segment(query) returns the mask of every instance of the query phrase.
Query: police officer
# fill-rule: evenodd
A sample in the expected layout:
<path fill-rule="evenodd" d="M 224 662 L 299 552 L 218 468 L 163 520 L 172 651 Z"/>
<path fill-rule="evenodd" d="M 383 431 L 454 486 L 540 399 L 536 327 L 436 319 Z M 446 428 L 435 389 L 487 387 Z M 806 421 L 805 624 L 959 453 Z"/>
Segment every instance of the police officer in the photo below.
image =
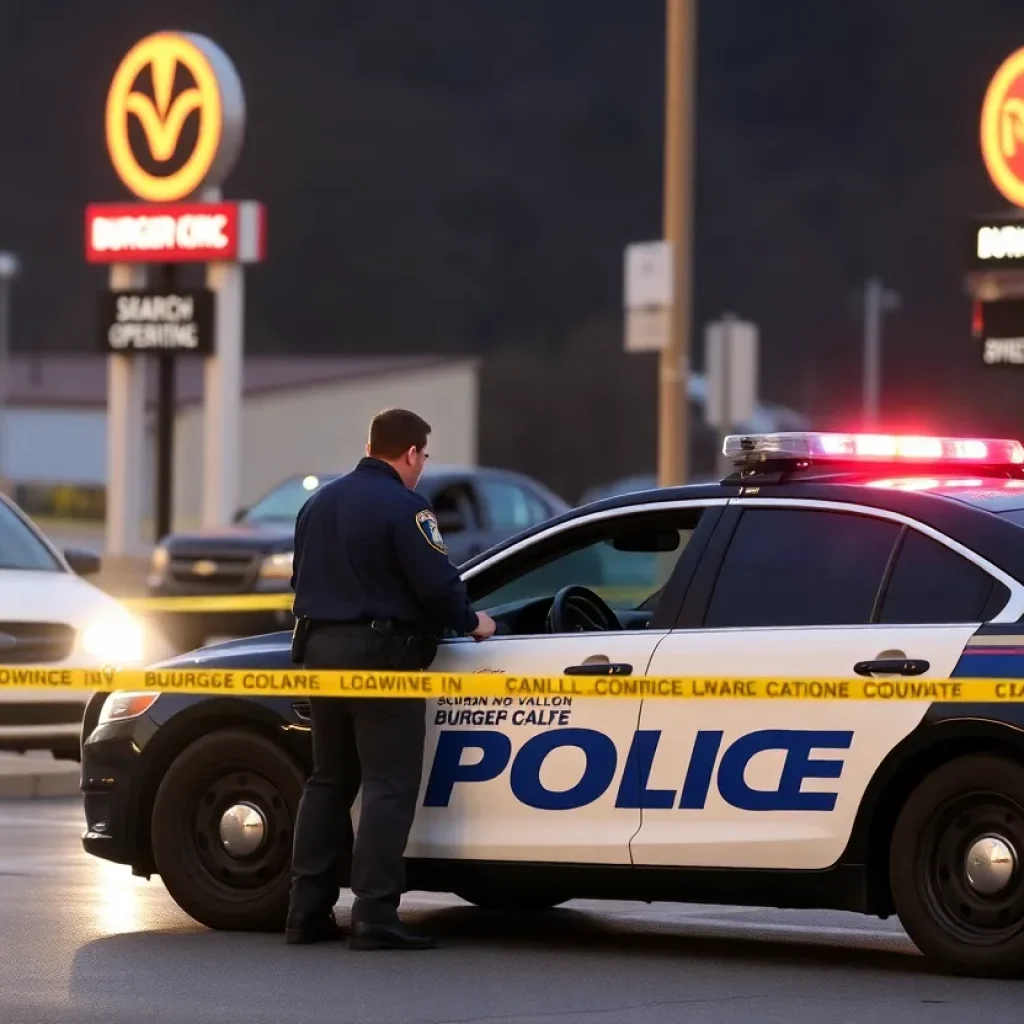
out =
<path fill-rule="evenodd" d="M 496 625 L 488 615 L 472 611 L 462 579 L 450 560 L 429 504 L 414 491 L 426 461 L 429 425 L 413 411 L 390 409 L 377 414 L 371 422 L 365 456 L 350 473 L 327 484 L 307 500 L 296 520 L 293 576 L 295 627 L 292 658 L 310 668 L 424 670 L 435 657 L 438 636 L 447 629 L 482 640 L 492 635 Z M 343 937 L 332 911 L 346 875 L 355 896 L 349 945 L 355 949 L 429 948 L 434 939 L 414 933 L 401 922 L 397 911 L 405 885 L 404 854 L 418 799 L 425 743 L 425 701 L 421 698 L 330 698 L 310 699 L 313 769 L 304 787 L 295 826 L 286 942 L 303 943 Z M 357 835 L 353 836 L 350 811 L 361 783 L 362 803 Z"/>

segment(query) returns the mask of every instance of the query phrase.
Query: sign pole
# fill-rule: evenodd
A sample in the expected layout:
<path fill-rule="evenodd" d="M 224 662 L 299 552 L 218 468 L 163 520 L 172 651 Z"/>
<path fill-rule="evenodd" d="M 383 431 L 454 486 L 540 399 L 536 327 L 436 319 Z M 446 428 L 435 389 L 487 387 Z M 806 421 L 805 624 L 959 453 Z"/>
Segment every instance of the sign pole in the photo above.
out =
<path fill-rule="evenodd" d="M 137 553 L 141 545 L 142 498 L 146 458 L 145 383 L 145 359 L 130 355 L 111 354 L 108 359 L 106 531 L 105 548 L 107 554 L 114 556 L 131 556 Z M 145 267 L 129 264 L 115 264 L 110 267 L 109 279 L 111 292 L 128 291 L 144 286 Z"/>
<path fill-rule="evenodd" d="M 689 464 L 689 409 L 688 392 L 690 325 L 693 92 L 696 45 L 696 0 L 666 0 L 666 69 L 664 175 L 664 239 L 672 246 L 674 283 L 666 346 L 660 351 L 659 364 L 658 481 L 661 486 L 687 483 Z"/>
<path fill-rule="evenodd" d="M 236 263 L 210 263 L 207 269 L 207 284 L 216 297 L 215 326 L 215 354 L 204 361 L 204 425 L 202 526 L 216 526 L 233 520 L 238 507 L 241 403 L 243 366 L 242 362 L 244 327 L 244 279 L 242 266 Z"/>
<path fill-rule="evenodd" d="M 9 491 L 7 449 L 9 443 L 8 438 L 7 422 L 10 391 L 11 343 L 11 283 L 18 271 L 18 260 L 12 253 L 0 252 L 0 490 Z"/>
<path fill-rule="evenodd" d="M 174 355 L 168 352 L 160 352 L 157 357 L 158 375 L 156 423 L 156 478 L 154 512 L 154 542 L 158 542 L 171 532 L 173 513 L 173 483 L 176 386 L 176 368 Z M 172 294 L 177 288 L 177 267 L 173 264 L 161 264 L 158 268 L 156 285 L 158 289 Z"/>
<path fill-rule="evenodd" d="M 707 394 L 705 406 L 705 422 L 715 429 L 719 441 L 716 465 L 720 478 L 730 475 L 734 468 L 730 460 L 721 453 L 723 438 L 739 429 L 748 429 L 757 409 L 759 331 L 755 324 L 741 319 L 733 312 L 726 312 L 721 319 L 708 325 L 705 334 L 705 361 L 707 377 Z"/>
<path fill-rule="evenodd" d="M 735 388 L 733 377 L 735 364 L 733 358 L 734 333 L 736 317 L 731 313 L 726 312 L 722 322 L 721 371 L 719 378 L 720 387 L 721 417 L 718 452 L 719 474 L 723 478 L 731 474 L 732 468 L 730 461 L 721 451 L 725 437 L 733 432 L 733 418 L 732 399 Z"/>
<path fill-rule="evenodd" d="M 862 416 L 866 428 L 877 428 L 880 414 L 880 406 L 882 367 L 882 338 L 884 313 L 898 309 L 899 297 L 895 292 L 888 290 L 878 278 L 872 277 L 865 284 L 863 311 L 863 404 Z"/>

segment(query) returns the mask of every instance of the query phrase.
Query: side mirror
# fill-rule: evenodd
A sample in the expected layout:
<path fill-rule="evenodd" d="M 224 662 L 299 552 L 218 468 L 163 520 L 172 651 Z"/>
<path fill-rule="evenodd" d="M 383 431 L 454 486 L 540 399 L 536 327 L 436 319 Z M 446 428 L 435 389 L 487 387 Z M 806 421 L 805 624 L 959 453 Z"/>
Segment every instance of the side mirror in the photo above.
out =
<path fill-rule="evenodd" d="M 680 546 L 680 538 L 677 529 L 653 532 L 642 532 L 620 535 L 614 538 L 611 546 L 618 551 L 641 553 L 672 552 Z"/>
<path fill-rule="evenodd" d="M 233 522 L 237 523 L 242 521 L 249 510 L 248 507 L 240 507 L 235 513 L 233 517 Z"/>
<path fill-rule="evenodd" d="M 92 575 L 98 573 L 101 567 L 101 557 L 90 551 L 72 548 L 64 550 L 63 554 L 71 569 L 77 574 L 83 576 Z"/>

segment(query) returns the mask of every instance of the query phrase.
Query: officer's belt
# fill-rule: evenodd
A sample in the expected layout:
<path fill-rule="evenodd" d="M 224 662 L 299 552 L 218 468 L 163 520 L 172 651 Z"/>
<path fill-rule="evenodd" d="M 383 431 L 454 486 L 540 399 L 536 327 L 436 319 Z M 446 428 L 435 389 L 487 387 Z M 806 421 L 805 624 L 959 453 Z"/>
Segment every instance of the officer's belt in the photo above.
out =
<path fill-rule="evenodd" d="M 360 636 L 371 632 L 386 637 L 392 637 L 397 639 L 418 638 L 426 639 L 428 635 L 423 629 L 390 620 L 376 619 L 372 620 L 350 621 L 309 618 L 309 625 L 311 630 L 320 627 L 328 628 L 343 633 Z"/>

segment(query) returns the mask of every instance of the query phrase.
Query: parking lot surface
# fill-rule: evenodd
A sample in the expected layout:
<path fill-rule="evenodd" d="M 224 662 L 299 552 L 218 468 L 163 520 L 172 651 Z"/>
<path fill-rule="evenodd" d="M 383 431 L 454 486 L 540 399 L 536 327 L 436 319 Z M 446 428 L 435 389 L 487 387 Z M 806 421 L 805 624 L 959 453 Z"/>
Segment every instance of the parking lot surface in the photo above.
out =
<path fill-rule="evenodd" d="M 488 914 L 446 895 L 410 894 L 410 920 L 439 934 L 443 948 L 416 953 L 354 953 L 343 944 L 287 948 L 280 936 L 212 933 L 193 922 L 170 901 L 159 880 L 134 879 L 126 869 L 89 858 L 80 850 L 81 811 L 77 799 L 0 802 L 0 1020 L 7 1024 L 321 1024 L 652 1024 L 694 1022 L 958 1022 L 982 1017 L 989 1024 L 1020 1022 L 1024 984 L 944 977 L 929 970 L 896 921 L 885 922 L 847 914 L 579 901 L 539 917 Z M 347 921 L 347 904 L 341 903 L 338 918 Z"/>

